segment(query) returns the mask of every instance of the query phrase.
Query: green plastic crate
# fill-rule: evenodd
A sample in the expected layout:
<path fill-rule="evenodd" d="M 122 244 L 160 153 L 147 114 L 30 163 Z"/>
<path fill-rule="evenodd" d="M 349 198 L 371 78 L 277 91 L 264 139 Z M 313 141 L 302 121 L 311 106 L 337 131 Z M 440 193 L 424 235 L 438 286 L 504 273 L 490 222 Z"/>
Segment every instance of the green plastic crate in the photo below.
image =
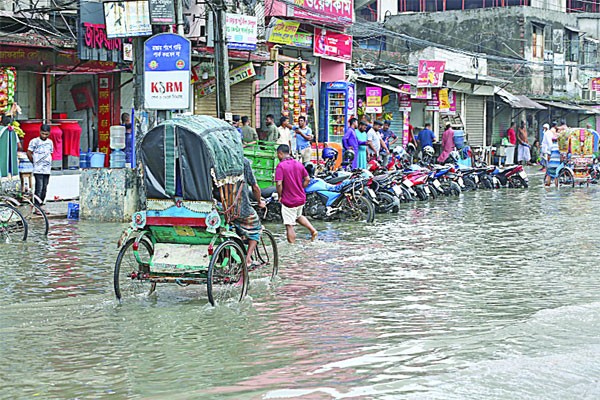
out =
<path fill-rule="evenodd" d="M 275 169 L 279 162 L 276 150 L 279 144 L 263 142 L 259 142 L 259 144 L 253 145 L 247 145 L 244 149 L 244 156 L 251 161 L 253 171 L 257 180 L 258 185 L 262 188 L 274 186 Z"/>

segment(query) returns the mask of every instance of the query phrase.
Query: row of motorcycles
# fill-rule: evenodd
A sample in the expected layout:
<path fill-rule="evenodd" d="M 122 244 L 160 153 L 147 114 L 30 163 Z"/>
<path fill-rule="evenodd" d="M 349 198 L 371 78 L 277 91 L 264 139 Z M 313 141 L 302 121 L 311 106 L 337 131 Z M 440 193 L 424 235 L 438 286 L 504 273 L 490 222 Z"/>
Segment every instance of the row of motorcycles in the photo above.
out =
<path fill-rule="evenodd" d="M 489 166 L 481 161 L 476 162 L 474 167 L 466 167 L 458 164 L 459 154 L 454 150 L 445 164 L 436 164 L 432 149 L 424 149 L 422 157 L 418 158 L 414 157 L 414 149 L 406 151 L 401 147 L 396 147 L 388 162 L 382 163 L 375 160 L 370 161 L 367 169 L 350 169 L 354 154 L 351 150 L 346 150 L 341 168 L 335 170 L 335 161 L 338 156 L 337 150 L 328 147 L 323 150 L 322 155 L 324 163 L 315 168 L 312 163 L 304 164 L 312 180 L 305 189 L 307 198 L 303 213 L 306 217 L 317 220 L 343 220 L 373 222 L 376 213 L 394 213 L 400 210 L 401 204 L 416 201 L 434 200 L 441 196 L 460 196 L 462 192 L 486 189 L 513 188 L 528 188 L 528 177 L 522 166 L 517 165 L 501 169 L 496 166 Z M 281 222 L 281 207 L 274 188 L 265 188 L 261 193 L 267 205 L 265 209 L 256 209 L 262 219 L 267 222 Z"/>

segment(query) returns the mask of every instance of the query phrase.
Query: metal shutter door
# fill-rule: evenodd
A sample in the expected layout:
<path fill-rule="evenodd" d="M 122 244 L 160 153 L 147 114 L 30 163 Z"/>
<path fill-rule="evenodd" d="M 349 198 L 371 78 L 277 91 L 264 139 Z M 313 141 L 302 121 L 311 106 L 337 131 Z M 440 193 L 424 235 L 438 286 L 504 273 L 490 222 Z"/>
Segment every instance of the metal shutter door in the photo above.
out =
<path fill-rule="evenodd" d="M 485 142 L 485 105 L 483 96 L 468 95 L 466 99 L 465 112 L 465 128 L 470 146 L 483 146 Z"/>
<path fill-rule="evenodd" d="M 232 114 L 234 115 L 247 116 L 252 119 L 254 114 L 252 111 L 252 80 L 247 80 L 238 83 L 230 87 L 231 104 Z M 200 115 L 207 115 L 217 117 L 216 96 L 216 92 L 215 92 L 201 98 L 195 97 L 195 106 L 194 113 Z M 256 121 L 251 121 L 251 126 L 256 126 Z"/>

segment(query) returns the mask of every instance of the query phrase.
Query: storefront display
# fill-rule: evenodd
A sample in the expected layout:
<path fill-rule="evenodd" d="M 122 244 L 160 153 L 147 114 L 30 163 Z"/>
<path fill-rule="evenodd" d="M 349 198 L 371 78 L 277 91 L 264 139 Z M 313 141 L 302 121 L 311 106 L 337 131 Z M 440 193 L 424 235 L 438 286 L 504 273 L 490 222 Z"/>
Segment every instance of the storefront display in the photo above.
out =
<path fill-rule="evenodd" d="M 306 96 L 307 74 L 307 64 L 300 64 L 284 63 L 283 92 L 283 106 L 282 115 L 289 117 L 293 124 L 297 124 L 299 116 L 307 117 L 308 104 Z"/>
<path fill-rule="evenodd" d="M 320 126 L 321 128 L 320 141 L 341 142 L 349 118 L 353 116 L 353 112 L 355 108 L 354 101 L 355 85 L 342 81 L 336 82 L 327 82 L 322 84 L 321 89 L 321 104 L 326 113 L 321 113 Z"/>
<path fill-rule="evenodd" d="M 16 73 L 15 68 L 11 67 L 5 68 L 0 68 L 0 114 L 5 113 L 9 110 L 14 101 L 14 97 L 16 84 Z"/>

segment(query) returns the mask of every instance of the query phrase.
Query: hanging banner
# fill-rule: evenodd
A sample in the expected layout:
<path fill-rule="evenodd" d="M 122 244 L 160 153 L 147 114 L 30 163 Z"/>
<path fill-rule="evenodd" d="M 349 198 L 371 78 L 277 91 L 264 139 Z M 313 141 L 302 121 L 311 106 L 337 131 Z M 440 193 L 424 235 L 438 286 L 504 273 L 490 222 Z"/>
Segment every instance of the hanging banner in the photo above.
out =
<path fill-rule="evenodd" d="M 414 100 L 426 100 L 431 99 L 431 89 L 429 88 L 420 88 L 412 87 L 411 90 L 411 98 Z"/>
<path fill-rule="evenodd" d="M 191 45 L 189 40 L 176 34 L 169 33 L 157 34 L 144 42 L 144 104 L 147 109 L 165 110 L 188 109 L 190 105 L 191 69 Z"/>
<path fill-rule="evenodd" d="M 445 67 L 445 61 L 430 61 L 420 60 L 419 63 L 417 87 L 422 88 L 428 87 L 431 88 L 441 87 L 442 86 Z"/>
<path fill-rule="evenodd" d="M 244 80 L 256 75 L 256 73 L 252 62 L 250 62 L 234 69 L 229 71 L 230 79 L 230 86 L 238 83 Z M 216 91 L 216 81 L 215 77 L 210 79 L 197 85 L 196 90 L 196 96 L 199 98 L 206 96 Z M 196 81 L 192 82 L 196 84 Z"/>
<path fill-rule="evenodd" d="M 257 46 L 257 18 L 253 16 L 226 13 L 226 24 L 227 46 L 230 49 L 245 50 L 256 50 Z"/>
<path fill-rule="evenodd" d="M 268 41 L 274 43 L 287 44 L 291 44 L 296 34 L 300 24 L 299 22 L 291 21 L 287 21 L 275 18 L 274 19 L 274 25 L 268 37 Z"/>
<path fill-rule="evenodd" d="M 382 98 L 381 100 L 382 93 L 382 89 L 379 87 L 366 87 L 366 113 L 380 113 L 383 111 L 382 106 Z"/>
<path fill-rule="evenodd" d="M 105 158 L 105 166 L 107 166 L 109 158 L 108 155 L 110 151 L 109 147 L 110 143 L 111 108 L 111 75 L 105 74 L 107 75 L 98 75 L 98 148 L 100 152 L 108 154 Z"/>
<path fill-rule="evenodd" d="M 305 33 L 297 32 L 294 36 L 290 45 L 297 47 L 309 49 L 313 49 L 313 35 L 310 33 Z"/>
<path fill-rule="evenodd" d="M 399 111 L 402 112 L 410 112 L 411 110 L 411 89 L 410 84 L 406 84 L 398 86 L 401 91 L 398 96 L 399 107 Z"/>
<path fill-rule="evenodd" d="M 436 89 L 432 90 L 432 98 L 426 102 L 425 111 L 439 111 L 440 109 L 440 105 L 438 91 L 439 90 Z"/>
<path fill-rule="evenodd" d="M 453 91 L 448 91 L 448 108 L 447 110 L 442 112 L 440 107 L 440 109 L 441 113 L 445 115 L 456 115 L 456 99 L 455 92 Z M 440 101 L 441 103 L 441 98 Z"/>
<path fill-rule="evenodd" d="M 442 113 L 446 113 L 448 112 L 450 107 L 449 100 L 449 91 L 447 88 L 443 88 L 438 90 L 439 107 L 439 111 Z"/>
<path fill-rule="evenodd" d="M 405 148 L 409 141 L 409 112 L 403 112 L 403 130 L 402 143 Z"/>
<path fill-rule="evenodd" d="M 589 86 L 589 90 L 591 91 L 600 92 L 600 78 L 592 78 L 590 81 Z"/>
<path fill-rule="evenodd" d="M 146 36 L 152 35 L 152 27 L 150 23 L 149 6 L 148 1 L 111 1 L 102 3 L 104 7 L 104 13 L 107 39 L 113 39 L 123 37 Z"/>
<path fill-rule="evenodd" d="M 324 58 L 330 59 L 341 62 L 350 63 L 352 60 L 352 36 L 323 29 L 315 28 L 314 47 L 314 55 Z"/>

